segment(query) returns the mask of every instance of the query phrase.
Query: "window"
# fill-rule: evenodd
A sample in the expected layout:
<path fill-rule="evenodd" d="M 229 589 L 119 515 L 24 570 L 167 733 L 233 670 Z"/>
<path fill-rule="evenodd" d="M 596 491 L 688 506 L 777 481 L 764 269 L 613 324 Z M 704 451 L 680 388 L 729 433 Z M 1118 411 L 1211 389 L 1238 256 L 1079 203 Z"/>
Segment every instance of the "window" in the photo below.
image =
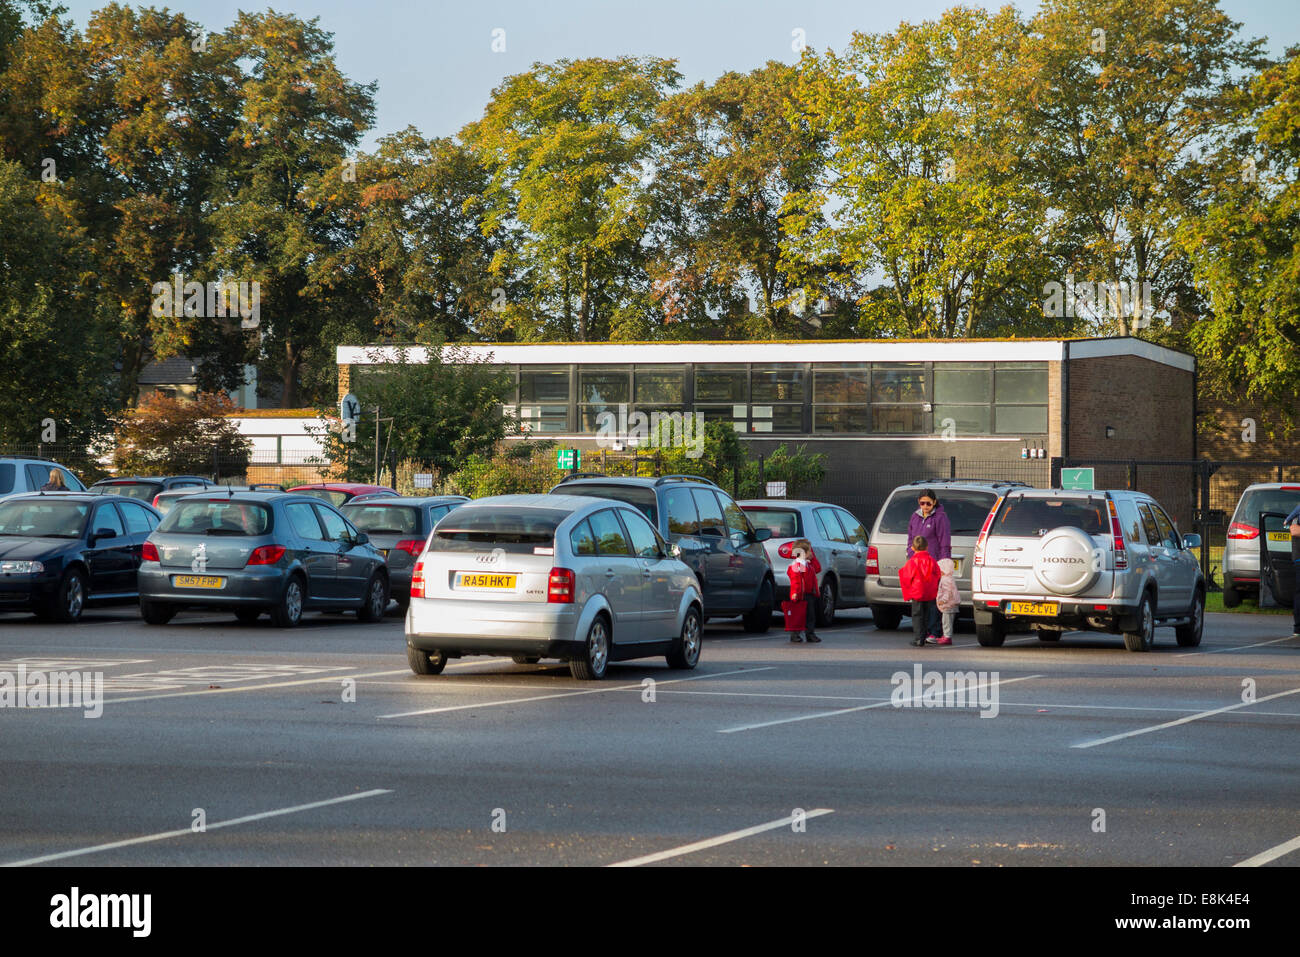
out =
<path fill-rule="evenodd" d="M 10 463 L 0 463 L 0 495 L 7 494 L 13 491 L 14 487 L 16 470 L 14 464 Z"/>
<path fill-rule="evenodd" d="M 113 537 L 123 536 L 125 532 L 123 526 L 116 509 L 111 503 L 98 508 L 94 514 L 92 525 L 92 529 L 95 535 L 99 536 L 106 530 L 110 531 Z"/>
<path fill-rule="evenodd" d="M 498 548 L 510 554 L 533 554 L 536 547 L 554 547 L 555 529 L 571 512 L 545 508 L 532 508 L 509 511 L 502 508 L 490 506 L 468 507 L 455 508 L 441 523 L 430 541 L 430 549 L 436 551 L 475 552 L 490 552 Z"/>
<path fill-rule="evenodd" d="M 998 434 L 1040 434 L 1048 431 L 1047 387 L 1047 366 L 1040 363 L 1000 363 L 995 368 L 995 429 Z"/>
<path fill-rule="evenodd" d="M 699 515 L 699 530 L 698 534 L 722 537 L 726 536 L 726 524 L 722 510 L 713 492 L 707 489 L 694 488 L 690 491 Z"/>
<path fill-rule="evenodd" d="M 521 428 L 528 432 L 553 433 L 568 431 L 570 427 L 569 419 L 570 375 L 567 368 L 523 367 L 519 374 L 519 403 L 517 412 Z"/>
<path fill-rule="evenodd" d="M 737 403 L 748 402 L 748 374 L 746 366 L 731 368 L 721 368 L 697 369 L 695 376 L 694 398 L 696 402 Z"/>
<path fill-rule="evenodd" d="M 998 406 L 996 410 L 997 422 L 997 430 L 998 434 L 1039 433 L 1046 433 L 1048 428 L 1046 405 L 1035 407 Z"/>
<path fill-rule="evenodd" d="M 938 506 L 942 506 L 948 518 L 952 535 L 977 535 L 998 496 L 994 493 L 970 490 L 930 490 L 939 496 Z M 887 504 L 880 518 L 879 529 L 880 534 L 906 534 L 912 514 L 917 511 L 917 500 L 924 486 L 905 488 L 897 491 Z"/>
<path fill-rule="evenodd" d="M 186 497 L 176 501 L 159 526 L 159 530 L 166 533 L 204 535 L 241 535 L 258 536 L 266 533 L 272 526 L 270 510 L 264 505 L 238 501 Z M 303 503 L 299 507 L 310 508 Z M 319 538 L 319 530 L 314 537 Z"/>
<path fill-rule="evenodd" d="M 752 533 L 752 528 L 744 511 L 728 496 L 720 496 L 723 502 L 724 512 L 728 534 L 734 536 L 738 535 L 747 539 Z"/>
<path fill-rule="evenodd" d="M 588 556 L 597 554 L 596 541 L 588 522 L 584 520 L 573 529 L 570 534 L 570 545 L 575 556 Z"/>
<path fill-rule="evenodd" d="M 817 508 L 814 514 L 824 538 L 833 542 L 850 543 L 848 537 L 841 527 L 832 509 L 828 508 Z"/>
<path fill-rule="evenodd" d="M 125 519 L 125 525 L 128 534 L 149 533 L 155 526 L 153 516 L 145 509 L 138 505 L 123 502 L 119 507 L 121 512 Z"/>
<path fill-rule="evenodd" d="M 634 553 L 641 558 L 657 559 L 664 553 L 658 535 L 645 519 L 638 513 L 624 511 L 619 513 L 630 538 Z"/>
<path fill-rule="evenodd" d="M 1109 534 L 1109 521 L 1105 503 L 1100 499 L 1057 499 L 1013 497 L 1005 503 L 992 530 L 994 534 L 1010 536 L 1040 537 L 1052 529 L 1064 526 L 1075 527 L 1090 535 Z"/>
<path fill-rule="evenodd" d="M 694 535 L 698 533 L 699 525 L 698 513 L 689 489 L 680 487 L 667 490 L 665 494 L 665 503 L 668 519 L 668 527 L 670 534 Z"/>
<path fill-rule="evenodd" d="M 992 398 L 992 369 L 986 366 L 945 366 L 934 369 L 934 402 L 940 403 L 977 404 L 988 405 Z"/>
<path fill-rule="evenodd" d="M 415 534 L 419 532 L 418 508 L 403 506 L 379 506 L 358 505 L 345 507 L 346 515 L 359 529 L 368 533 L 393 534 Z"/>
<path fill-rule="evenodd" d="M 926 374 L 923 366 L 918 363 L 897 366 L 873 367 L 871 385 L 871 431 L 884 434 L 919 433 L 924 431 L 925 417 L 923 404 L 926 400 Z"/>
<path fill-rule="evenodd" d="M 286 506 L 286 512 L 293 530 L 298 537 L 309 540 L 316 541 L 323 540 L 324 537 L 312 506 L 306 503 L 294 503 Z M 173 514 L 183 507 L 183 503 L 173 510 Z"/>
<path fill-rule="evenodd" d="M 782 365 L 778 366 L 753 367 L 751 371 L 751 385 L 750 432 L 796 433 L 803 431 L 803 405 L 805 372 L 801 366 Z"/>
<path fill-rule="evenodd" d="M 988 435 L 991 431 L 991 411 L 989 405 L 978 406 L 972 405 L 947 405 L 935 404 L 933 408 L 933 432 L 941 433 L 950 428 L 955 430 L 956 435 Z"/>
<path fill-rule="evenodd" d="M 1147 543 L 1151 545 L 1159 545 L 1161 542 L 1159 527 L 1148 505 L 1144 503 L 1138 503 L 1138 510 L 1143 526 L 1146 535 Z"/>
<path fill-rule="evenodd" d="M 865 547 L 868 543 L 868 536 L 865 528 L 852 514 L 842 509 L 835 509 L 836 514 L 846 533 L 848 541 Z"/>
<path fill-rule="evenodd" d="M 654 490 L 646 487 L 593 484 L 574 484 L 561 484 L 554 490 L 555 494 L 608 498 L 624 502 L 637 508 L 653 523 L 657 522 L 657 507 Z"/>
<path fill-rule="evenodd" d="M 1177 550 L 1181 547 L 1179 537 L 1171 521 L 1160 507 L 1152 506 L 1152 513 L 1157 523 L 1162 542 L 1166 547 Z"/>
<path fill-rule="evenodd" d="M 869 398 L 870 390 L 870 374 L 864 363 L 855 366 L 815 368 L 813 374 L 813 402 L 818 405 L 834 405 L 857 404 L 865 405 Z"/>
<path fill-rule="evenodd" d="M 763 507 L 754 509 L 748 513 L 754 525 L 761 528 L 767 528 L 771 533 L 772 539 L 783 539 L 800 537 L 804 534 L 799 513 L 794 509 L 782 509 Z"/>
<path fill-rule="evenodd" d="M 630 556 L 632 551 L 616 514 L 612 509 L 606 509 L 592 515 L 589 520 L 598 546 L 598 554 L 606 556 Z"/>
<path fill-rule="evenodd" d="M 327 508 L 317 507 L 321 522 L 326 531 L 326 539 L 335 542 L 347 542 L 351 538 L 347 524 L 338 514 Z"/>
<path fill-rule="evenodd" d="M 84 491 L 85 487 L 75 476 L 65 469 L 60 468 L 59 471 L 62 475 L 64 484 L 69 490 L 78 491 Z"/>
<path fill-rule="evenodd" d="M 664 369 L 637 367 L 635 371 L 635 402 L 638 406 L 649 405 L 664 411 L 680 409 L 684 403 L 685 387 L 685 371 L 680 368 Z"/>

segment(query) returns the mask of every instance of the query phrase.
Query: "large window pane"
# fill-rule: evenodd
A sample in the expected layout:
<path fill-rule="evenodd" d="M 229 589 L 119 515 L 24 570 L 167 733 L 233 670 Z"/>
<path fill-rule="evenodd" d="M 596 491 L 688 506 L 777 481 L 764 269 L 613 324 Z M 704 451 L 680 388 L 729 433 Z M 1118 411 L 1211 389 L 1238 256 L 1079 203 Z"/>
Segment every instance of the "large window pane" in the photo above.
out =
<path fill-rule="evenodd" d="M 644 369 L 638 368 L 635 373 L 635 402 L 644 405 L 650 404 L 674 408 L 680 408 L 684 401 L 684 371 L 680 369 Z"/>
<path fill-rule="evenodd" d="M 711 406 L 696 406 L 694 411 L 702 415 L 706 424 L 712 421 L 723 421 L 732 423 L 735 431 L 742 432 L 747 431 L 747 405 L 739 405 Z"/>
<path fill-rule="evenodd" d="M 747 371 L 744 367 L 727 369 L 712 368 L 696 370 L 695 375 L 694 397 L 696 402 L 730 402 L 743 403 L 747 401 Z"/>
<path fill-rule="evenodd" d="M 541 402 L 567 402 L 569 397 L 569 370 L 540 370 L 524 368 L 520 372 L 520 403 Z"/>
<path fill-rule="evenodd" d="M 943 433 L 948 424 L 945 420 L 952 419 L 958 435 L 988 435 L 991 430 L 990 406 L 986 405 L 973 406 L 935 405 L 933 413 L 933 432 Z"/>
<path fill-rule="evenodd" d="M 556 433 L 569 431 L 568 405 L 550 406 L 520 405 L 518 412 L 520 427 L 526 431 L 537 433 Z"/>
<path fill-rule="evenodd" d="M 875 367 L 872 373 L 872 402 L 925 402 L 925 369 L 918 364 L 914 366 L 902 366 L 890 368 Z"/>
<path fill-rule="evenodd" d="M 992 397 L 992 381 L 991 370 L 987 368 L 976 369 L 964 368 L 935 368 L 934 373 L 934 402 L 939 403 L 989 403 Z"/>
<path fill-rule="evenodd" d="M 780 401 L 797 401 L 803 399 L 804 373 L 801 367 L 756 367 L 751 370 L 752 401 L 756 404 L 761 402 Z"/>
<path fill-rule="evenodd" d="M 1009 368 L 999 367 L 996 371 L 996 400 L 997 404 L 1008 403 L 1046 403 L 1048 394 L 1047 368 Z"/>
<path fill-rule="evenodd" d="M 872 431 L 876 433 L 921 433 L 924 427 L 924 414 L 920 406 L 902 406 L 872 405 Z"/>
<path fill-rule="evenodd" d="M 813 374 L 814 380 L 813 399 L 814 403 L 837 404 L 865 403 L 869 395 L 869 371 L 863 366 L 853 367 L 822 369 L 815 369 Z"/>
<path fill-rule="evenodd" d="M 611 367 L 585 370 L 579 371 L 579 401 L 584 403 L 601 404 L 627 403 L 630 399 L 630 369 Z"/>
<path fill-rule="evenodd" d="M 856 407 L 846 406 L 842 407 L 818 407 L 814 409 L 814 432 L 820 432 L 866 433 L 869 429 L 869 413 L 865 406 Z"/>
<path fill-rule="evenodd" d="M 763 405 L 755 404 L 751 411 L 751 432 L 797 433 L 803 431 L 803 405 Z"/>
<path fill-rule="evenodd" d="M 996 409 L 996 429 L 999 434 L 1039 434 L 1047 432 L 1047 406 L 1005 406 L 999 405 Z"/>

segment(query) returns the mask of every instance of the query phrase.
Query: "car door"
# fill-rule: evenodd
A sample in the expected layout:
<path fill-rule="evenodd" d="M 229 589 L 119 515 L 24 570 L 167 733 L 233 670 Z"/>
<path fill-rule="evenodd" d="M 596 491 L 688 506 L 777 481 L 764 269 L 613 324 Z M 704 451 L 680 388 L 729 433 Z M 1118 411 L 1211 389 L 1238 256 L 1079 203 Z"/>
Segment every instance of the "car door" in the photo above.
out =
<path fill-rule="evenodd" d="M 131 544 L 114 503 L 106 502 L 96 508 L 88 525 L 87 540 L 92 541 L 87 550 L 87 558 L 90 571 L 89 595 L 133 593 L 136 589 L 135 574 L 137 565 L 132 553 Z"/>
<path fill-rule="evenodd" d="M 141 505 L 130 502 L 121 502 L 116 504 L 124 524 L 132 558 L 132 572 L 127 581 L 129 591 L 136 592 L 137 576 L 141 561 L 142 548 L 145 541 L 158 524 L 152 512 Z"/>
<path fill-rule="evenodd" d="M 691 488 L 690 492 L 697 511 L 699 523 L 697 536 L 703 550 L 702 561 L 706 568 L 715 596 L 714 607 L 731 611 L 739 607 L 736 579 L 745 572 L 743 560 L 729 540 L 724 512 L 714 492 L 707 488 Z"/>
<path fill-rule="evenodd" d="M 714 581 L 708 561 L 708 548 L 699 536 L 699 519 L 694 499 L 689 488 L 680 486 L 670 488 L 664 492 L 664 519 L 668 541 L 678 545 L 681 551 L 681 559 L 695 574 L 701 588 L 706 612 L 712 612 L 715 605 L 721 605 L 721 593 Z"/>
<path fill-rule="evenodd" d="M 845 593 L 856 603 L 865 602 L 866 562 L 868 547 L 868 536 L 865 528 L 859 520 L 845 509 L 835 508 L 835 513 L 844 531 L 848 542 L 853 551 L 853 560 L 851 566 L 846 572 L 846 580 Z"/>
<path fill-rule="evenodd" d="M 603 583 L 601 589 L 614 615 L 613 640 L 621 644 L 634 643 L 643 639 L 642 624 L 645 584 L 640 563 L 633 553 L 630 541 L 614 509 L 610 508 L 593 513 L 588 520 L 597 544 L 596 582 Z"/>
<path fill-rule="evenodd" d="M 322 503 L 314 505 L 325 531 L 327 542 L 335 547 L 336 555 L 336 595 L 340 600 L 359 601 L 363 599 L 366 585 L 374 566 L 370 548 L 356 543 L 358 532 L 337 511 Z"/>
<path fill-rule="evenodd" d="M 729 558 L 729 570 L 733 585 L 733 594 L 739 607 L 746 612 L 758 593 L 759 586 L 770 568 L 765 543 L 757 541 L 754 528 L 747 513 L 725 493 L 715 492 L 722 505 L 727 526 L 729 547 L 731 551 Z"/>
<path fill-rule="evenodd" d="M 1172 521 L 1160 505 L 1152 503 L 1151 508 L 1159 529 L 1165 554 L 1163 558 L 1168 567 L 1167 583 L 1164 587 L 1169 589 L 1168 602 L 1160 601 L 1161 607 L 1172 613 L 1187 609 L 1190 605 L 1192 591 L 1198 567 L 1194 555 L 1182 547 L 1182 540 Z"/>
<path fill-rule="evenodd" d="M 1167 543 L 1161 533 L 1160 526 L 1149 502 L 1141 501 L 1136 504 L 1142 524 L 1146 543 L 1144 564 L 1156 584 L 1157 590 L 1157 615 L 1172 614 L 1176 604 L 1173 600 L 1173 594 L 1177 589 L 1173 562 L 1168 554 Z"/>
<path fill-rule="evenodd" d="M 675 637 L 677 630 L 677 611 L 681 596 L 681 588 L 674 588 L 675 577 L 672 572 L 678 565 L 667 553 L 666 545 L 641 513 L 632 509 L 621 509 L 618 513 L 623 522 L 640 568 L 643 581 L 642 626 L 642 641 L 652 641 Z"/>
<path fill-rule="evenodd" d="M 830 507 L 819 507 L 813 510 L 819 531 L 825 542 L 824 547 L 829 554 L 829 562 L 825 564 L 824 571 L 834 570 L 840 594 L 852 597 L 852 589 L 856 587 L 855 577 L 857 560 L 857 552 L 839 522 L 834 509 Z M 863 567 L 865 575 L 865 561 Z"/>
<path fill-rule="evenodd" d="M 285 505 L 284 509 L 293 534 L 298 541 L 302 556 L 301 560 L 307 575 L 307 597 L 312 600 L 327 601 L 335 600 L 338 594 L 337 579 L 338 549 L 325 539 L 325 535 L 313 505 L 307 502 L 293 502 Z"/>

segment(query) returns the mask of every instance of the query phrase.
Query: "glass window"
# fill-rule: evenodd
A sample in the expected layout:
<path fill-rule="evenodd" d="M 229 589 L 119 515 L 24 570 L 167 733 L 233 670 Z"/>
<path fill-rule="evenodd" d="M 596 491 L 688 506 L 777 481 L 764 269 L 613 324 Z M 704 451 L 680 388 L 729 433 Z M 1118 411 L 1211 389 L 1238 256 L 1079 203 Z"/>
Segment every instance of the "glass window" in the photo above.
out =
<path fill-rule="evenodd" d="M 362 505 L 344 506 L 344 512 L 348 518 L 359 529 L 368 533 L 389 534 L 419 534 L 419 517 L 417 508 L 410 506 L 376 506 L 360 504 Z"/>
<path fill-rule="evenodd" d="M 934 402 L 939 403 L 977 403 L 988 404 L 992 397 L 992 376 L 990 368 L 953 368 L 944 366 L 934 368 Z"/>
<path fill-rule="evenodd" d="M 616 367 L 602 368 L 596 367 L 579 371 L 579 401 L 583 403 L 606 405 L 630 402 L 630 370 Z"/>
<path fill-rule="evenodd" d="M 125 519 L 126 531 L 131 534 L 147 533 L 153 529 L 153 516 L 141 506 L 129 503 L 122 503 L 119 508 Z"/>
<path fill-rule="evenodd" d="M 597 543 L 599 555 L 618 556 L 629 556 L 633 553 L 617 516 L 612 509 L 605 509 L 594 514 L 589 519 Z"/>
<path fill-rule="evenodd" d="M 80 538 L 89 508 L 86 504 L 58 500 L 54 498 L 43 498 L 36 500 L 22 500 L 0 503 L 0 534 L 13 536 L 34 537 Z"/>
<path fill-rule="evenodd" d="M 699 525 L 698 513 L 689 489 L 680 487 L 667 490 L 665 494 L 665 504 L 668 520 L 668 527 L 670 534 L 694 535 L 698 533 Z"/>
<path fill-rule="evenodd" d="M 868 409 L 864 406 L 859 407 L 844 406 L 840 407 L 814 407 L 813 414 L 814 432 L 864 433 L 868 431 L 870 421 Z"/>
<path fill-rule="evenodd" d="M 723 505 L 727 529 L 730 535 L 740 535 L 748 537 L 752 534 L 752 528 L 744 512 L 729 496 L 720 495 Z"/>
<path fill-rule="evenodd" d="M 1179 537 L 1171 521 L 1159 506 L 1152 506 L 1152 513 L 1157 523 L 1162 543 L 1167 547 L 1177 550 L 1180 546 Z"/>
<path fill-rule="evenodd" d="M 482 552 L 499 548 L 510 554 L 533 554 L 536 547 L 554 547 L 555 528 L 571 513 L 554 509 L 533 508 L 509 511 L 498 506 L 456 508 L 441 521 L 430 542 L 430 549 L 435 551 Z"/>
<path fill-rule="evenodd" d="M 588 522 L 584 520 L 573 529 L 570 534 L 570 543 L 574 555 L 583 556 L 595 555 L 597 551 L 595 538 Z"/>
<path fill-rule="evenodd" d="M 265 534 L 270 528 L 272 523 L 269 509 L 264 505 L 230 500 L 226 498 L 218 500 L 203 498 L 185 497 L 176 502 L 160 524 L 159 530 L 168 533 L 203 535 L 219 534 L 255 536 Z M 318 530 L 314 537 L 321 537 Z M 310 507 L 302 503 L 299 507 Z"/>
<path fill-rule="evenodd" d="M 939 496 L 939 503 L 944 509 L 949 521 L 952 535 L 977 535 L 997 499 L 996 493 L 971 490 L 944 490 L 931 491 Z M 886 506 L 879 522 L 879 533 L 884 534 L 906 534 L 912 514 L 918 510 L 917 501 L 924 487 L 908 487 L 896 492 Z"/>
<path fill-rule="evenodd" d="M 293 503 L 286 506 L 286 512 L 291 526 L 298 537 L 309 540 L 315 541 L 324 540 L 324 535 L 317 520 L 315 512 L 311 505 L 304 503 Z M 183 508 L 186 503 L 180 503 L 171 514 L 175 514 Z"/>
<path fill-rule="evenodd" d="M 1100 499 L 1059 499 L 1020 497 L 1012 497 L 1007 500 L 1000 512 L 992 531 L 998 535 L 1040 537 L 1052 529 L 1064 526 L 1075 527 L 1090 535 L 1104 535 L 1110 532 L 1109 515 L 1104 501 Z"/>
<path fill-rule="evenodd" d="M 872 392 L 871 397 L 873 402 L 912 402 L 921 403 L 925 401 L 926 387 L 924 368 L 918 364 L 914 366 L 886 367 L 876 367 L 872 373 Z"/>
<path fill-rule="evenodd" d="M 680 408 L 684 402 L 684 392 L 685 374 L 683 369 L 645 369 L 638 367 L 635 372 L 635 401 L 640 404 L 647 404 Z"/>
<path fill-rule="evenodd" d="M 731 402 L 742 403 L 747 401 L 747 371 L 744 367 L 725 369 L 714 368 L 697 369 L 695 375 L 694 398 L 696 402 Z"/>
<path fill-rule="evenodd" d="M 346 522 L 335 512 L 327 508 L 317 507 L 321 521 L 325 528 L 327 540 L 335 542 L 347 542 L 351 536 Z"/>
<path fill-rule="evenodd" d="M 726 535 L 726 524 L 722 510 L 715 495 L 710 490 L 701 488 L 694 488 L 690 490 L 699 515 L 699 534 L 722 537 Z"/>
<path fill-rule="evenodd" d="M 1038 434 L 1047 432 L 1047 424 L 1048 411 L 1046 406 L 1011 406 L 997 405 L 995 415 L 998 434 Z"/>
<path fill-rule="evenodd" d="M 787 401 L 797 401 L 803 398 L 804 370 L 800 367 L 754 367 L 751 372 L 752 401 L 756 404 L 764 402 Z"/>
<path fill-rule="evenodd" d="M 44 466 L 33 464 L 27 464 L 25 468 L 28 486 L 33 490 L 40 490 L 49 480 L 49 472 Z"/>
<path fill-rule="evenodd" d="M 836 509 L 835 511 L 846 534 L 847 541 L 864 546 L 868 544 L 868 537 L 865 527 L 850 513 L 842 509 Z"/>
<path fill-rule="evenodd" d="M 901 406 L 873 405 L 871 411 L 872 432 L 881 433 L 921 433 L 924 429 L 924 413 L 921 406 Z"/>
<path fill-rule="evenodd" d="M 125 532 L 120 518 L 115 507 L 111 503 L 96 509 L 91 527 L 95 535 L 101 535 L 105 529 L 110 530 L 114 537 L 123 536 Z"/>
<path fill-rule="evenodd" d="M 801 537 L 804 533 L 800 513 L 794 509 L 782 509 L 763 506 L 764 507 L 753 507 L 747 512 L 754 526 L 769 529 L 773 539 L 784 539 Z"/>
<path fill-rule="evenodd" d="M 567 403 L 569 399 L 569 373 L 567 369 L 562 370 L 521 368 L 519 375 L 519 393 L 520 403 Z"/>
<path fill-rule="evenodd" d="M 815 512 L 815 516 L 824 537 L 829 541 L 849 544 L 850 542 L 840 525 L 833 510 L 829 508 L 817 508 Z"/>
<path fill-rule="evenodd" d="M 943 433 L 951 424 L 958 435 L 988 435 L 991 430 L 991 420 L 990 405 L 935 405 L 933 409 L 932 424 L 932 432 Z"/>
<path fill-rule="evenodd" d="M 517 413 L 521 428 L 528 432 L 541 433 L 557 433 L 569 431 L 569 414 L 568 406 L 553 406 L 519 405 Z"/>
<path fill-rule="evenodd" d="M 1155 519 L 1148 506 L 1144 503 L 1138 503 L 1138 510 L 1145 531 L 1148 544 L 1157 545 L 1161 543 L 1161 538 L 1158 524 Z"/>
<path fill-rule="evenodd" d="M 731 423 L 734 431 L 744 433 L 747 429 L 748 406 L 744 404 L 738 405 L 714 406 L 695 406 L 694 411 L 702 416 L 705 423 L 716 421 Z"/>
<path fill-rule="evenodd" d="M 121 495 L 143 501 L 151 502 L 154 496 L 161 491 L 161 484 L 152 482 L 112 481 L 96 487 L 101 494 L 110 494 Z"/>
<path fill-rule="evenodd" d="M 68 489 L 75 491 L 84 491 L 85 487 L 74 475 L 65 469 L 60 468 L 59 470 L 63 478 L 64 483 Z M 0 484 L 3 484 L 1 479 Z"/>
<path fill-rule="evenodd" d="M 869 399 L 870 385 L 869 372 L 865 366 L 839 368 L 815 368 L 813 374 L 813 402 L 821 404 L 847 404 L 864 403 Z"/>
<path fill-rule="evenodd" d="M 0 463 L 0 495 L 12 492 L 14 488 L 16 471 L 14 463 Z"/>
<path fill-rule="evenodd" d="M 638 557 L 647 558 L 658 558 L 664 553 L 658 535 L 639 512 L 623 511 L 618 514 L 623 521 L 632 545 L 633 551 Z"/>
<path fill-rule="evenodd" d="M 553 489 L 554 494 L 558 494 L 608 498 L 624 502 L 637 508 L 654 524 L 657 520 L 657 505 L 653 489 L 637 486 L 623 486 L 615 485 L 566 483 Z"/>
<path fill-rule="evenodd" d="M 1047 376 L 1047 367 L 1012 367 L 999 365 L 996 370 L 996 402 L 1000 405 L 1004 403 L 1046 403 L 1048 397 Z"/>

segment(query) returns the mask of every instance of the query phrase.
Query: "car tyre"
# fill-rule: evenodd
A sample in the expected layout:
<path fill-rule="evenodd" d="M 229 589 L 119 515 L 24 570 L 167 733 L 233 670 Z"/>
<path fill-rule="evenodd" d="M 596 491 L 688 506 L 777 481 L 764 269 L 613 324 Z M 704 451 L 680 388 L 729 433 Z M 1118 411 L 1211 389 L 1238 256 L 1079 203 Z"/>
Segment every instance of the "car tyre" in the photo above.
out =
<path fill-rule="evenodd" d="M 1137 631 L 1131 632 L 1125 632 L 1123 636 L 1126 648 L 1131 652 L 1145 652 L 1150 651 L 1154 642 L 1155 621 L 1153 601 L 1150 592 L 1146 592 L 1143 596 L 1137 613 Z"/>
<path fill-rule="evenodd" d="M 816 612 L 816 623 L 818 627 L 829 627 L 834 623 L 837 606 L 837 587 L 834 578 L 829 575 L 824 579 L 820 589 L 819 600 Z"/>
<path fill-rule="evenodd" d="M 903 610 L 899 606 L 876 604 L 870 606 L 875 627 L 880 630 L 897 630 L 903 616 Z"/>
<path fill-rule="evenodd" d="M 752 610 L 743 616 L 743 627 L 746 632 L 759 634 L 768 632 L 771 628 L 772 618 L 775 609 L 774 586 L 771 579 L 765 578 L 760 588 L 758 601 Z"/>
<path fill-rule="evenodd" d="M 175 606 L 152 601 L 141 598 L 140 603 L 141 618 L 149 625 L 167 625 L 179 610 Z"/>
<path fill-rule="evenodd" d="M 1002 616 L 995 613 L 991 615 L 991 620 L 986 624 L 976 620 L 976 635 L 979 645 L 983 647 L 999 647 L 1003 645 L 1006 635 L 1006 622 Z"/>
<path fill-rule="evenodd" d="M 59 585 L 51 612 L 54 620 L 64 623 L 74 623 L 79 620 L 84 609 L 86 598 L 86 576 L 78 569 L 72 568 L 65 573 Z"/>
<path fill-rule="evenodd" d="M 1194 593 L 1189 614 L 1191 620 L 1188 624 L 1175 626 L 1176 643 L 1181 647 L 1194 647 L 1199 646 L 1203 634 L 1204 620 L 1205 594 L 1198 586 Z"/>
<path fill-rule="evenodd" d="M 604 677 L 609 660 L 610 632 L 608 622 L 603 614 L 598 614 L 589 628 L 582 657 L 572 659 L 569 663 L 572 676 L 579 680 L 598 680 Z"/>
<path fill-rule="evenodd" d="M 675 640 L 666 656 L 667 663 L 672 669 L 687 670 L 695 669 L 699 661 L 702 643 L 702 626 L 700 612 L 692 605 L 687 611 L 681 632 Z"/>
<path fill-rule="evenodd" d="M 304 598 L 303 580 L 300 576 L 295 574 L 287 581 L 279 602 L 272 610 L 271 614 L 272 620 L 276 627 L 285 628 L 297 626 L 301 620 L 303 610 Z"/>
<path fill-rule="evenodd" d="M 1229 585 L 1225 585 L 1222 592 L 1222 598 L 1224 607 L 1230 609 L 1238 607 L 1242 601 L 1242 596 L 1240 591 L 1236 588 Z"/>
<path fill-rule="evenodd" d="M 387 578 L 377 573 L 369 579 L 365 590 L 362 604 L 357 610 L 358 621 L 370 623 L 377 622 L 382 620 L 389 601 Z"/>
<path fill-rule="evenodd" d="M 447 662 L 447 655 L 441 650 L 426 652 L 407 644 L 407 651 L 408 664 L 416 675 L 439 675 L 444 669 Z"/>

